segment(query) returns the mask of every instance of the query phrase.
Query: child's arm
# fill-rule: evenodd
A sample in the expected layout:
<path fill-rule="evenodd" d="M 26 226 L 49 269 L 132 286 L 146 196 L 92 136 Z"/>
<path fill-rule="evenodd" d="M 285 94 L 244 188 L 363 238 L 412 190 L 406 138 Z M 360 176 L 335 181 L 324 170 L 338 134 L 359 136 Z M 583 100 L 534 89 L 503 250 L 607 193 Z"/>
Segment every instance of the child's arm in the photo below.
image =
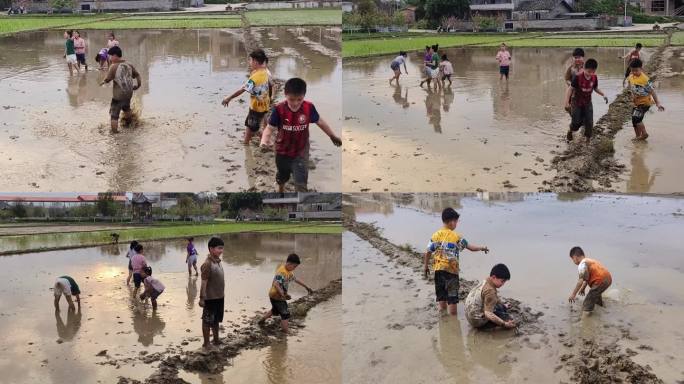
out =
<path fill-rule="evenodd" d="M 113 66 L 109 66 L 108 69 L 108 71 L 104 79 L 100 82 L 100 86 L 104 85 L 104 84 L 109 82 L 113 80 L 114 78 L 115 72 L 112 71 Z"/>
<path fill-rule="evenodd" d="M 290 296 L 286 294 L 279 281 L 275 278 L 274 279 L 273 284 L 278 292 L 279 292 L 280 296 L 286 298 L 284 299 L 289 299 L 290 297 Z"/>
<path fill-rule="evenodd" d="M 595 88 L 594 91 L 598 94 L 602 96 L 606 104 L 608 104 L 608 99 L 606 95 L 605 95 L 603 91 L 598 88 Z"/>
<path fill-rule="evenodd" d="M 227 107 L 228 106 L 230 101 L 231 101 L 235 98 L 240 96 L 241 94 L 245 92 L 245 88 L 241 88 L 235 92 L 231 95 L 224 98 L 222 102 L 222 105 Z"/>
<path fill-rule="evenodd" d="M 429 274 L 429 261 L 432 255 L 432 253 L 428 251 L 426 251 L 426 252 L 424 255 L 424 276 L 427 278 Z"/>
<path fill-rule="evenodd" d="M 470 251 L 476 252 L 480 251 L 484 251 L 486 255 L 489 251 L 489 250 L 487 246 L 480 246 L 469 244 L 465 247 Z"/>
<path fill-rule="evenodd" d="M 586 287 L 587 282 L 582 278 L 580 278 L 577 282 L 576 286 L 575 287 L 568 300 L 570 303 L 574 303 L 577 295 L 581 291 L 583 295 L 584 290 Z"/>
<path fill-rule="evenodd" d="M 308 294 L 310 294 L 314 291 L 312 289 L 299 280 L 295 278 L 295 282 L 306 289 Z"/>
<path fill-rule="evenodd" d="M 573 89 L 572 85 L 569 85 L 566 91 L 564 99 L 564 106 L 565 110 L 569 111 L 571 108 L 570 102 L 573 91 Z"/>
<path fill-rule="evenodd" d="M 663 111 L 666 109 L 660 103 L 656 93 L 655 90 L 652 90 L 651 95 L 653 98 L 659 111 Z"/>
<path fill-rule="evenodd" d="M 151 286 L 149 286 L 146 284 L 145 283 L 145 288 L 144 292 L 140 295 L 140 299 L 143 300 L 149 295 L 151 295 Z"/>
<path fill-rule="evenodd" d="M 407 75 L 408 73 L 406 64 L 405 60 L 403 64 L 405 72 Z"/>
<path fill-rule="evenodd" d="M 335 134 L 332 130 L 330 126 L 321 118 L 320 117 L 316 124 L 320 127 L 323 132 L 326 133 L 336 147 L 337 145 L 338 147 L 342 145 L 342 143 L 341 139 L 337 136 Z"/>
<path fill-rule="evenodd" d="M 142 85 L 142 79 L 139 73 L 134 68 L 132 76 L 137 80 L 137 86 L 133 87 L 133 90 L 135 90 L 139 89 Z"/>
<path fill-rule="evenodd" d="M 276 128 L 269 124 L 268 123 L 262 134 L 260 145 L 263 149 L 270 147 L 271 144 L 270 141 L 272 134 L 273 130 Z"/>

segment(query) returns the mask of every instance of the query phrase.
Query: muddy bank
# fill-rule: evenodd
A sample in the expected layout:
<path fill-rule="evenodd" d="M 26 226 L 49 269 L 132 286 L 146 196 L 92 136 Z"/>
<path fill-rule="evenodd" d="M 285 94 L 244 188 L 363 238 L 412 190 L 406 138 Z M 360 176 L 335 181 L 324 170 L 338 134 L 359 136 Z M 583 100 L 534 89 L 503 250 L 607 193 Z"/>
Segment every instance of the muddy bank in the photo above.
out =
<path fill-rule="evenodd" d="M 615 158 L 615 136 L 631 118 L 632 102 L 631 93 L 627 87 L 610 105 L 607 113 L 600 118 L 594 125 L 592 139 L 588 147 L 582 139 L 572 142 L 564 152 L 556 155 L 552 161 L 552 167 L 556 172 L 552 179 L 544 181 L 538 191 L 549 192 L 575 192 L 616 191 L 612 184 L 619 181 L 621 175 L 625 169 L 625 165 L 618 162 Z M 654 82 L 660 75 L 666 53 L 669 48 L 666 41 L 651 57 L 644 68 Z"/>
<path fill-rule="evenodd" d="M 148 363 L 161 361 L 157 371 L 144 381 L 149 384 L 186 383 L 186 381 L 178 377 L 179 370 L 210 373 L 220 373 L 229 363 L 229 359 L 235 357 L 244 349 L 260 348 L 278 342 L 282 338 L 286 336 L 281 333 L 279 321 L 271 321 L 262 326 L 256 325 L 261 315 L 255 315 L 249 320 L 250 326 L 238 329 L 234 333 L 222 338 L 220 346 L 209 350 L 185 351 L 180 352 L 173 348 L 166 349 L 169 355 L 160 354 L 143 362 Z M 331 282 L 326 286 L 290 303 L 290 308 L 292 316 L 290 320 L 290 336 L 296 333 L 298 328 L 302 328 L 304 318 L 309 311 L 318 304 L 340 294 L 342 290 L 341 278 Z M 141 383 L 141 381 L 120 377 L 118 383 L 123 384 L 128 383 L 132 384 Z"/>
<path fill-rule="evenodd" d="M 408 246 L 404 247 L 398 246 L 390 242 L 382 236 L 378 228 L 372 224 L 359 222 L 346 218 L 344 224 L 347 229 L 371 244 L 375 248 L 395 262 L 401 265 L 409 267 L 422 276 L 423 272 L 423 255 L 415 251 Z M 533 310 L 517 300 L 509 298 L 502 298 L 503 301 L 509 305 L 509 313 L 517 323 L 516 334 L 534 334 L 543 332 L 539 324 L 539 318 L 543 316 L 543 312 Z M 459 298 L 461 301 L 465 299 L 472 288 L 473 288 L 479 283 L 477 281 L 460 278 L 459 291 Z M 435 316 L 430 317 L 434 323 L 429 325 L 435 325 L 440 319 Z M 426 306 L 435 309 L 437 305 L 433 302 Z M 432 279 L 431 275 L 428 279 Z"/>

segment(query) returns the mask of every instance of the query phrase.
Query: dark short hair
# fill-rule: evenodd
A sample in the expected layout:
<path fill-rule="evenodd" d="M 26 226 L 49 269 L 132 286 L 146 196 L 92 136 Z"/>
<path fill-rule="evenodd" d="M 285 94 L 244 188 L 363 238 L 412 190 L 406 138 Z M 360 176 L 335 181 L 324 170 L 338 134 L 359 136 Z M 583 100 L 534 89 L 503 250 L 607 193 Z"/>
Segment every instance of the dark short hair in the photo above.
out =
<path fill-rule="evenodd" d="M 249 55 L 249 57 L 253 59 L 259 63 L 259 64 L 263 64 L 267 59 L 267 57 L 263 49 L 254 49 Z"/>
<path fill-rule="evenodd" d="M 500 263 L 493 266 L 492 270 L 491 268 L 490 276 L 494 276 L 500 279 L 506 280 L 510 280 L 511 277 L 510 272 L 507 266 L 503 264 Z"/>
<path fill-rule="evenodd" d="M 575 48 L 573 51 L 572 56 L 574 57 L 579 56 L 584 57 L 585 55 L 585 53 L 583 49 L 581 48 Z"/>
<path fill-rule="evenodd" d="M 139 252 L 143 251 L 143 246 L 142 244 L 138 244 L 136 245 L 135 245 L 134 249 L 136 253 L 141 253 Z"/>
<path fill-rule="evenodd" d="M 78 33 L 80 36 L 80 31 L 76 30 L 75 30 L 72 32 Z"/>
<path fill-rule="evenodd" d="M 299 265 L 301 263 L 300 258 L 297 254 L 293 253 L 292 253 L 288 255 L 286 262 Z"/>
<path fill-rule="evenodd" d="M 584 252 L 581 247 L 577 246 L 575 246 L 571 248 L 570 253 L 569 253 L 571 257 L 574 256 L 583 256 L 585 255 Z"/>
<path fill-rule="evenodd" d="M 121 48 L 119 46 L 115 46 L 111 48 L 109 48 L 108 53 L 108 55 L 112 55 L 116 56 L 121 57 L 123 56 Z"/>
<path fill-rule="evenodd" d="M 130 249 L 133 249 L 139 244 L 138 241 L 134 240 L 135 241 L 131 241 L 130 245 Z"/>
<path fill-rule="evenodd" d="M 217 237 L 213 237 L 209 240 L 208 245 L 209 248 L 214 248 L 220 246 L 224 246 L 224 244 L 223 240 Z"/>
<path fill-rule="evenodd" d="M 299 78 L 292 78 L 287 80 L 284 87 L 284 94 L 289 95 L 302 96 L 306 94 L 307 88 L 307 84 L 303 79 Z"/>
<path fill-rule="evenodd" d="M 435 51 L 437 51 L 439 46 L 437 45 L 439 44 L 434 44 L 436 45 L 432 45 L 431 48 Z"/>
<path fill-rule="evenodd" d="M 642 44 L 640 43 L 636 43 L 635 47 L 638 48 L 642 48 Z"/>
<path fill-rule="evenodd" d="M 152 269 L 149 265 L 142 270 L 144 271 L 146 275 L 151 276 L 152 274 Z"/>
<path fill-rule="evenodd" d="M 444 53 L 441 57 L 441 60 L 444 61 L 448 61 L 447 55 L 445 54 Z"/>
<path fill-rule="evenodd" d="M 191 242 L 194 240 L 194 237 L 188 237 L 187 240 Z"/>
<path fill-rule="evenodd" d="M 407 52 L 405 51 L 401 51 L 400 50 L 399 55 L 403 56 L 407 56 Z"/>
<path fill-rule="evenodd" d="M 442 211 L 442 219 L 443 223 L 454 220 L 458 220 L 460 216 L 457 211 L 450 207 L 446 208 Z"/>
<path fill-rule="evenodd" d="M 589 59 L 585 62 L 584 67 L 586 69 L 592 69 L 596 70 L 598 66 L 598 62 L 595 59 L 591 58 L 592 59 Z"/>
<path fill-rule="evenodd" d="M 629 67 L 632 68 L 640 68 L 643 66 L 643 62 L 639 59 L 635 59 L 631 61 Z"/>
<path fill-rule="evenodd" d="M 72 37 L 73 33 L 73 30 L 67 30 L 65 31 L 69 37 Z"/>

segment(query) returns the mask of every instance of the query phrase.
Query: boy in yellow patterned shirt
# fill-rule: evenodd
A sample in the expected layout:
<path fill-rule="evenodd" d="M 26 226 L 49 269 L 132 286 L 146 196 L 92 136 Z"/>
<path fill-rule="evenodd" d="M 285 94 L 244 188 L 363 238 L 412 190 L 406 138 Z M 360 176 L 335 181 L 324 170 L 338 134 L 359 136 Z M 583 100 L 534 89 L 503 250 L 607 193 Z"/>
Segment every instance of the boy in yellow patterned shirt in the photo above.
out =
<path fill-rule="evenodd" d="M 246 128 L 245 133 L 244 144 L 248 145 L 254 134 L 258 134 L 263 124 L 264 118 L 270 107 L 270 98 L 271 94 L 270 87 L 270 77 L 266 65 L 268 60 L 265 53 L 262 49 L 256 49 L 249 54 L 249 66 L 251 70 L 250 77 L 243 87 L 238 90 L 231 95 L 224 98 L 222 105 L 227 107 L 232 99 L 239 97 L 242 93 L 247 92 L 250 94 L 250 105 L 248 114 L 245 123 Z"/>
<path fill-rule="evenodd" d="M 300 265 L 301 261 L 297 254 L 292 253 L 288 256 L 285 264 L 278 267 L 269 292 L 270 301 L 272 306 L 271 310 L 264 314 L 264 316 L 259 320 L 259 324 L 263 325 L 265 321 L 274 315 L 281 317 L 281 326 L 284 333 L 288 333 L 290 313 L 287 302 L 291 297 L 288 292 L 290 282 L 294 282 L 305 288 L 309 294 L 313 293 L 312 289 L 296 278 L 293 271 Z"/>
<path fill-rule="evenodd" d="M 444 226 L 432 235 L 424 257 L 424 271 L 426 278 L 429 273 L 429 259 L 434 256 L 434 265 L 433 263 L 436 298 L 441 312 L 448 308 L 448 312 L 452 315 L 457 315 L 457 304 L 459 300 L 458 292 L 459 290 L 459 257 L 460 253 L 463 249 L 467 249 L 471 251 L 482 251 L 488 254 L 489 250 L 486 246 L 479 246 L 471 244 L 454 231 L 458 223 L 459 215 L 453 208 L 445 208 L 442 213 L 442 219 Z"/>
<path fill-rule="evenodd" d="M 651 105 L 655 104 L 660 112 L 666 110 L 660 103 L 650 79 L 643 71 L 643 62 L 639 59 L 633 59 L 630 64 L 630 73 L 628 79 L 633 98 L 632 122 L 637 140 L 646 140 L 649 136 L 644 125 L 643 121 L 645 113 L 650 109 Z"/>

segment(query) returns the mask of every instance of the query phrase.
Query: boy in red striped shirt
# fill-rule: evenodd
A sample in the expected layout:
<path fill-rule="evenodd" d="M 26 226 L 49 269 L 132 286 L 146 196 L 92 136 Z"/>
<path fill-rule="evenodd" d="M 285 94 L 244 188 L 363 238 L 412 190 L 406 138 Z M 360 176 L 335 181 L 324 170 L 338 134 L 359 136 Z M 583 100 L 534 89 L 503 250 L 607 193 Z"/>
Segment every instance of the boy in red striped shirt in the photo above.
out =
<path fill-rule="evenodd" d="M 276 178 L 280 194 L 284 192 L 285 183 L 292 177 L 297 192 L 307 192 L 308 174 L 309 144 L 309 124 L 315 123 L 328 135 L 335 146 L 342 146 L 342 141 L 332 130 L 330 126 L 320 117 L 314 105 L 310 102 L 304 100 L 307 85 L 305 81 L 299 78 L 291 78 L 285 84 L 284 88 L 285 100 L 273 107 L 267 128 L 264 132 L 261 143 L 262 147 L 267 146 L 271 131 L 277 129 L 275 148 L 277 173 Z"/>

